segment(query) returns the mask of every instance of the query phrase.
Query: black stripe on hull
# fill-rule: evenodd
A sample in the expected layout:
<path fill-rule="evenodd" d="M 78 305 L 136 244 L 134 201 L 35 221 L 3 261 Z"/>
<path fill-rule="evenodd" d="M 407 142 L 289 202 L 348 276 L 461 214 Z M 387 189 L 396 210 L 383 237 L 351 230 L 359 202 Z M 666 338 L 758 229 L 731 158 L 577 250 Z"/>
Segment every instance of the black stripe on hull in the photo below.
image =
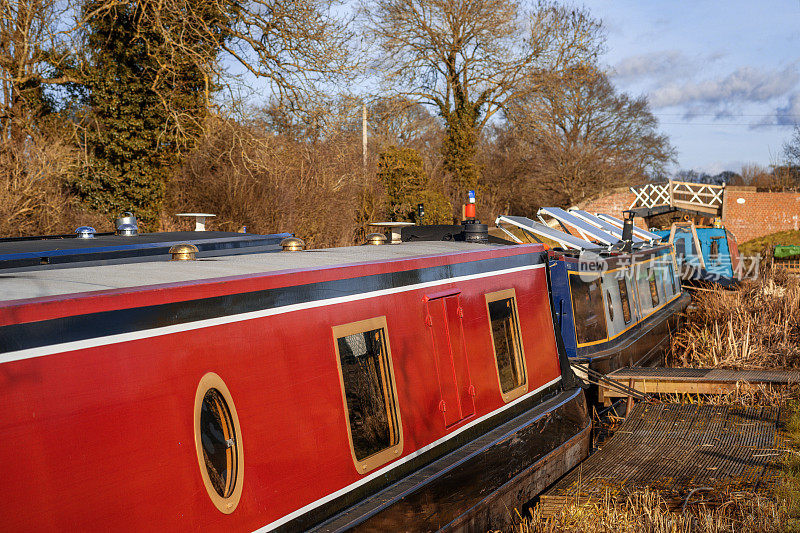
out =
<path fill-rule="evenodd" d="M 100 331 L 105 336 L 128 333 L 239 314 L 340 297 L 352 296 L 381 290 L 405 287 L 428 282 L 443 281 L 450 278 L 479 274 L 490 274 L 494 271 L 539 264 L 544 261 L 545 253 L 530 253 L 518 255 L 343 279 L 205 298 L 188 301 L 93 313 L 0 327 L 0 353 L 97 338 Z"/>
<path fill-rule="evenodd" d="M 519 509 L 588 454 L 591 425 L 582 391 L 577 388 L 568 390 L 475 439 L 470 443 L 410 475 L 371 498 L 360 503 L 315 529 L 320 532 L 347 531 L 399 531 L 404 530 L 429 531 L 457 529 L 461 530 L 484 531 L 509 525 L 514 508 Z M 578 448 L 566 457 L 558 452 L 571 445 Z M 500 499 L 506 505 L 497 505 Z"/>

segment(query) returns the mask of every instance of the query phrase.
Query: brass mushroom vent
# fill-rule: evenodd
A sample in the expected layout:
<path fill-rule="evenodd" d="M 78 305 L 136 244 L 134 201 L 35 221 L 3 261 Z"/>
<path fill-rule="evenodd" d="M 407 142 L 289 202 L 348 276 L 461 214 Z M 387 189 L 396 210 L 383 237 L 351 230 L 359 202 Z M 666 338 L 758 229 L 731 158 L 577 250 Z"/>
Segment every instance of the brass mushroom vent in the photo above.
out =
<path fill-rule="evenodd" d="M 195 260 L 198 249 L 195 245 L 185 243 L 177 244 L 172 246 L 169 251 L 172 261 L 178 261 Z"/>
<path fill-rule="evenodd" d="M 382 245 L 386 244 L 387 240 L 386 236 L 382 233 L 375 232 L 377 233 L 371 233 L 366 236 L 366 245 Z"/>
<path fill-rule="evenodd" d="M 280 244 L 283 251 L 300 251 L 304 249 L 305 244 L 303 240 L 297 237 L 288 237 L 281 240 Z"/>

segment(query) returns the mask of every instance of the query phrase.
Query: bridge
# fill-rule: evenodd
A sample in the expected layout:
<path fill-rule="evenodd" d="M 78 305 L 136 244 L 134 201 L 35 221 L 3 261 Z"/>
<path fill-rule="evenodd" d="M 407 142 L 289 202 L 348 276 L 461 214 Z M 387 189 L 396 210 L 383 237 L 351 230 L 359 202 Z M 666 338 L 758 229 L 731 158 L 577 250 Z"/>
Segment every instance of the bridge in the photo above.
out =
<path fill-rule="evenodd" d="M 648 217 L 680 210 L 708 218 L 722 216 L 723 201 L 725 187 L 723 186 L 669 180 L 666 184 L 647 184 L 642 186 L 629 188 L 635 198 L 629 209 L 635 212 L 637 216 Z"/>

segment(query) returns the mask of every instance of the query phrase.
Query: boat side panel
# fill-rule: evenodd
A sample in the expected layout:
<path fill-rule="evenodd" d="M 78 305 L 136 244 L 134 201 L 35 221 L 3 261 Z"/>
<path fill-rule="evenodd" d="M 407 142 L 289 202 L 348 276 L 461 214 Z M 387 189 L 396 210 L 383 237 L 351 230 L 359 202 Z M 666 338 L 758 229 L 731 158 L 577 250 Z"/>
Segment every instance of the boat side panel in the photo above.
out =
<path fill-rule="evenodd" d="M 475 419 L 503 407 L 494 364 L 484 293 L 516 288 L 530 391 L 558 378 L 560 372 L 552 329 L 544 268 L 516 273 L 485 276 L 457 283 L 443 283 L 436 288 L 461 290 L 470 372 L 475 390 L 475 415 L 447 429 L 438 410 L 439 398 L 434 364 L 425 329 L 423 298 L 432 289 L 425 288 L 167 334 L 9 362 L 0 367 L 7 416 L 0 422 L 5 438 L 0 445 L 0 459 L 6 467 L 0 514 L 9 529 L 90 529 L 98 527 L 136 530 L 157 525 L 160 530 L 210 529 L 253 530 L 366 479 L 356 471 L 350 452 L 331 330 L 332 326 L 386 315 L 404 439 L 397 463 Z M 198 382 L 207 371 L 219 374 L 231 392 L 242 428 L 244 490 L 238 507 L 230 516 L 218 512 L 205 493 L 194 447 L 193 402 Z M 375 480 L 387 475 L 394 467 L 392 462 L 375 471 Z"/>
<path fill-rule="evenodd" d="M 713 274 L 729 277 L 733 276 L 732 261 L 732 255 L 728 243 L 726 232 L 725 228 L 697 228 L 698 238 L 700 242 L 706 266 L 706 270 Z M 716 256 L 712 257 L 711 252 L 712 244 L 715 240 L 718 244 L 718 252 Z"/>

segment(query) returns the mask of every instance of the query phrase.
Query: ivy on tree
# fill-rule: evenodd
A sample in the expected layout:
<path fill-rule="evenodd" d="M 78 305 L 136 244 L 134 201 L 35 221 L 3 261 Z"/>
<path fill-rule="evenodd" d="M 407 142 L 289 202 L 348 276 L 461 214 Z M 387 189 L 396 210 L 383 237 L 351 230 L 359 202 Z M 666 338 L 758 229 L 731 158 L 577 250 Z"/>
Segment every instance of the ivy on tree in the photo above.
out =
<path fill-rule="evenodd" d="M 430 185 L 425 174 L 419 153 L 415 149 L 392 146 L 385 150 L 379 155 L 378 168 L 378 177 L 385 187 L 388 206 L 387 214 L 391 221 L 420 222 L 416 220 L 416 212 L 418 204 L 425 204 L 425 218 L 422 222 L 426 224 L 443 224 L 452 222 L 452 206 L 445 196 Z"/>
<path fill-rule="evenodd" d="M 87 123 L 81 134 L 88 160 L 71 185 L 91 208 L 112 215 L 128 210 L 133 211 L 146 226 L 155 227 L 164 198 L 167 178 L 180 159 L 181 144 L 194 135 L 207 111 L 207 78 L 199 68 L 191 63 L 179 64 L 169 57 L 160 32 L 148 27 L 145 10 L 157 8 L 154 4 L 130 2 L 118 4 L 109 10 L 102 1 L 92 1 L 83 6 L 86 13 L 96 12 L 88 20 L 87 44 L 90 61 L 83 73 L 82 88 L 86 99 Z"/>

